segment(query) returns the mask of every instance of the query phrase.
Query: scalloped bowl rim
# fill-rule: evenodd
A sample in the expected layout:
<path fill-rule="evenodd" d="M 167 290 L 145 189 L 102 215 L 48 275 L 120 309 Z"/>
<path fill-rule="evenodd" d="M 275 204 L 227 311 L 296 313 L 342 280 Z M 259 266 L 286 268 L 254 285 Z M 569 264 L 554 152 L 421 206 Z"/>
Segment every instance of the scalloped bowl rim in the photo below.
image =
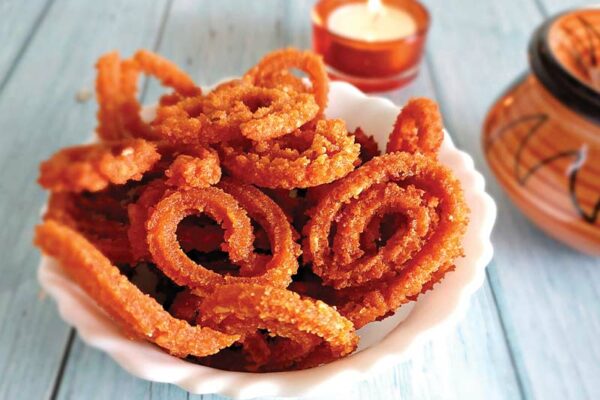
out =
<path fill-rule="evenodd" d="M 304 396 L 330 392 L 341 385 L 366 379 L 377 372 L 395 365 L 408 358 L 410 353 L 444 329 L 453 326 L 465 313 L 471 296 L 484 282 L 486 265 L 492 260 L 493 250 L 490 237 L 496 215 L 496 206 L 493 200 L 485 191 L 484 177 L 475 170 L 472 158 L 466 153 L 457 149 L 446 132 L 440 155 L 440 161 L 451 168 L 461 181 L 471 213 L 471 220 L 464 242 L 466 256 L 457 262 L 457 268 L 431 291 L 419 297 L 417 301 L 401 307 L 395 316 L 379 323 L 378 330 L 387 333 L 369 347 L 361 349 L 350 356 L 322 366 L 308 370 L 259 374 L 224 371 L 191 363 L 169 355 L 149 343 L 127 339 L 101 309 L 70 279 L 53 259 L 43 256 L 38 271 L 38 278 L 41 285 L 57 303 L 61 317 L 76 330 L 84 342 L 109 354 L 119 365 L 132 374 L 145 380 L 172 383 L 194 394 L 219 394 L 238 399 L 244 399 L 262 396 Z M 370 134 L 375 134 L 380 144 L 386 139 L 368 129 L 369 123 L 389 126 L 384 135 L 388 133 L 400 108 L 387 99 L 368 96 L 353 86 L 343 82 L 331 82 L 330 102 L 327 112 L 329 117 L 344 116 L 350 130 L 357 125 L 350 120 L 369 111 L 372 120 L 361 120 L 361 126 Z M 373 330 L 363 337 L 373 335 Z M 153 113 L 146 108 L 145 113 Z"/>

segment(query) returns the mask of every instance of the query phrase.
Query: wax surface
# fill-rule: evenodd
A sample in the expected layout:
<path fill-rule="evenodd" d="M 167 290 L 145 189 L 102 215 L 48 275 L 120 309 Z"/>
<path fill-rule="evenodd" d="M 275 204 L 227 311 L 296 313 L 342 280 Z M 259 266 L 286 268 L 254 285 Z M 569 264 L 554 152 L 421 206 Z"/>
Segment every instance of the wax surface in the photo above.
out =
<path fill-rule="evenodd" d="M 332 32 L 339 35 L 354 39 L 369 41 L 382 41 L 399 39 L 415 33 L 417 28 L 416 23 L 409 13 L 397 7 L 382 6 L 375 12 L 368 7 L 367 3 L 352 3 L 340 7 L 331 13 L 327 22 L 328 29 Z"/>

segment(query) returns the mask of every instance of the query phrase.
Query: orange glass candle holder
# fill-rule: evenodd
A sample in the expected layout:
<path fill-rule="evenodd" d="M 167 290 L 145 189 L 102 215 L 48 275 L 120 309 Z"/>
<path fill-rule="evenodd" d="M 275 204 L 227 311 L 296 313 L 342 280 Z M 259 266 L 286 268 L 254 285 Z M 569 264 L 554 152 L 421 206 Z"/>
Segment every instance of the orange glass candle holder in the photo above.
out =
<path fill-rule="evenodd" d="M 363 90 L 368 92 L 388 90 L 402 86 L 416 77 L 423 54 L 426 38 L 430 22 L 429 12 L 420 2 L 413 0 L 383 0 L 382 4 L 386 7 L 399 9 L 408 14 L 415 24 L 414 32 L 406 36 L 390 40 L 365 40 L 353 38 L 333 32 L 328 25 L 328 21 L 331 15 L 341 7 L 358 3 L 366 3 L 366 0 L 321 0 L 314 6 L 312 15 L 313 33 L 313 47 L 315 51 L 323 56 L 331 78 L 349 82 Z"/>

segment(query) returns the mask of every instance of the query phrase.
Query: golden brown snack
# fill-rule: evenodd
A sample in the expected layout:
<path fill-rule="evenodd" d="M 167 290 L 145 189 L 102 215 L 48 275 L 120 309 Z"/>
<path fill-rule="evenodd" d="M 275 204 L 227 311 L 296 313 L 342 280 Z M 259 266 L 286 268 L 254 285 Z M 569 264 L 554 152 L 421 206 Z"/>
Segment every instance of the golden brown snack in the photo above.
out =
<path fill-rule="evenodd" d="M 220 88 L 208 94 L 203 103 L 203 112 L 209 121 L 204 130 L 233 131 L 239 130 L 243 136 L 256 141 L 261 141 L 276 138 L 291 133 L 315 117 L 319 110 L 314 97 L 308 94 L 282 90 L 275 88 L 267 88 L 259 87 L 248 84 L 239 84 Z"/>
<path fill-rule="evenodd" d="M 314 127 L 306 127 L 284 137 L 270 141 L 257 143 L 246 146 L 241 146 L 226 144 L 222 145 L 222 163 L 225 169 L 236 178 L 261 187 L 289 189 L 300 188 L 306 188 L 332 182 L 348 174 L 359 161 L 360 146 L 354 143 L 354 137 L 348 133 L 342 120 L 319 120 Z"/>
<path fill-rule="evenodd" d="M 198 95 L 198 96 L 179 98 L 172 98 L 170 101 L 162 103 L 158 108 L 152 126 L 158 137 L 171 143 L 177 145 L 196 145 L 199 143 L 206 145 L 229 140 L 236 136 L 238 132 L 232 131 L 213 129 L 209 131 L 206 127 L 211 123 L 208 119 L 202 112 L 204 96 Z"/>
<path fill-rule="evenodd" d="M 205 327 L 191 326 L 185 321 L 174 318 L 167 312 L 152 298 L 144 294 L 124 277 L 117 268 L 90 243 L 75 231 L 54 221 L 47 221 L 36 228 L 35 244 L 48 255 L 54 257 L 87 294 L 91 297 L 131 336 L 153 342 L 170 353 L 179 357 L 193 355 L 201 357 L 213 354 L 239 340 L 239 335 L 230 335 Z"/>
<path fill-rule="evenodd" d="M 178 224 L 186 217 L 205 213 L 222 225 L 225 233 L 222 249 L 228 253 L 232 262 L 238 264 L 249 263 L 252 256 L 253 233 L 249 217 L 232 196 L 217 188 L 210 187 L 202 189 L 179 190 L 167 195 L 154 206 L 149 214 L 146 224 L 148 247 L 153 260 L 162 271 L 177 284 L 195 289 L 211 288 L 225 282 L 225 277 L 194 262 L 183 252 L 179 245 L 176 233 Z"/>
<path fill-rule="evenodd" d="M 358 340 L 352 323 L 340 315 L 335 309 L 320 301 L 300 298 L 298 294 L 284 289 L 252 284 L 236 284 L 217 287 L 200 305 L 199 321 L 223 332 L 242 332 L 246 334 L 253 334 L 260 329 L 266 330 L 273 336 L 279 336 L 300 344 L 305 351 L 302 355 L 291 360 L 277 359 L 273 366 L 268 363 L 260 367 L 269 370 L 281 368 L 296 369 L 313 367 L 350 354 L 356 347 Z M 286 356 L 286 352 L 280 352 L 279 357 Z"/>
<path fill-rule="evenodd" d="M 124 128 L 121 116 L 121 105 L 123 102 L 123 95 L 121 89 L 121 60 L 118 52 L 109 52 L 98 59 L 96 66 L 97 71 L 96 86 L 96 94 L 99 107 L 97 112 L 98 126 L 96 130 L 101 140 L 113 141 L 125 138 L 130 137 Z"/>
<path fill-rule="evenodd" d="M 152 258 L 161 270 L 177 284 L 187 286 L 195 292 L 203 293 L 219 284 L 238 282 L 268 283 L 279 286 L 287 286 L 298 267 L 296 258 L 299 253 L 299 247 L 293 240 L 292 229 L 284 214 L 274 202 L 256 188 L 229 180 L 225 180 L 220 183 L 220 188 L 214 188 L 179 190 L 163 197 L 150 211 L 146 225 L 147 241 Z M 179 222 L 185 218 L 200 213 L 206 213 L 223 227 L 225 241 L 220 248 L 229 254 L 229 260 L 240 267 L 238 275 L 222 275 L 197 264 L 186 255 L 179 246 L 176 232 Z M 266 256 L 254 253 L 253 248 L 254 235 L 248 214 L 268 232 L 272 256 Z"/>
<path fill-rule="evenodd" d="M 63 149 L 56 153 L 48 160 L 41 163 L 38 183 L 44 188 L 57 192 L 66 191 L 75 192 L 104 190 L 109 184 L 123 184 L 130 180 L 141 180 L 143 173 L 151 169 L 154 164 L 161 158 L 156 149 L 156 145 L 142 139 L 127 139 L 114 142 L 108 142 L 77 146 Z"/>
<path fill-rule="evenodd" d="M 342 119 L 324 119 L 329 83 L 322 59 L 309 52 L 286 48 L 267 55 L 240 79 L 226 81 L 205 94 L 175 65 L 157 55 L 143 50 L 123 61 L 116 52 L 103 55 L 97 63 L 98 133 L 102 143 L 65 149 L 41 165 L 40 184 L 52 191 L 44 223 L 36 230 L 36 244 L 47 254 L 54 257 L 130 336 L 151 341 L 171 353 L 208 366 L 237 371 L 263 372 L 310 368 L 350 354 L 359 342 L 354 329 L 393 314 L 399 306 L 415 299 L 441 280 L 462 253 L 461 239 L 469 219 L 459 182 L 435 159 L 443 137 L 441 118 L 436 104 L 427 99 L 412 99 L 398 116 L 383 157 L 374 139 L 359 128 L 349 134 Z M 142 122 L 137 94 L 140 73 L 154 76 L 173 91 L 161 97 L 154 120 Z"/>
<path fill-rule="evenodd" d="M 182 154 L 178 155 L 165 172 L 167 178 L 166 184 L 171 186 L 183 188 L 204 188 L 218 183 L 221 178 L 221 169 L 218 155 L 215 150 L 208 148 L 201 148 L 193 151 L 193 155 Z"/>
<path fill-rule="evenodd" d="M 334 185 L 328 193 L 324 194 L 314 209 L 310 211 L 311 218 L 305 227 L 304 259 L 311 262 L 315 273 L 334 286 L 355 286 L 340 292 L 338 307 L 342 313 L 360 327 L 391 312 L 420 293 L 438 270 L 452 264 L 456 258 L 462 255 L 462 239 L 468 220 L 468 212 L 459 183 L 449 170 L 439 164 L 432 158 L 419 154 L 396 152 L 377 157 L 362 166 Z M 342 245 L 343 237 L 337 239 L 337 254 L 335 258 L 329 245 L 329 237 L 334 224 L 340 220 L 340 212 L 347 226 L 341 226 L 341 234 L 348 235 L 352 217 L 344 217 L 344 207 L 361 200 L 360 196 L 374 186 L 392 183 L 402 186 L 411 186 L 424 192 L 435 207 L 435 229 L 425 234 L 419 232 L 428 228 L 425 214 L 431 215 L 430 211 L 425 212 L 429 206 L 421 211 L 421 216 L 414 215 L 413 221 L 422 221 L 421 226 L 416 225 L 411 230 L 412 234 L 405 240 L 400 232 L 391 240 L 400 246 L 393 246 L 391 255 L 377 254 L 356 262 L 370 262 L 383 257 L 386 263 L 373 266 L 366 264 L 371 276 L 364 279 L 349 272 L 355 262 L 340 266 L 335 263 L 351 261 L 356 255 L 356 235 L 352 239 L 353 245 Z M 395 203 L 421 196 L 416 193 L 402 200 L 391 198 Z M 368 220 L 356 220 L 361 229 L 367 224 Z M 415 202 L 412 213 L 418 213 L 420 208 Z M 348 214 L 356 217 L 360 211 L 352 211 Z M 390 186 L 381 186 L 378 190 L 389 190 Z M 385 246 L 381 252 L 388 251 Z"/>
<path fill-rule="evenodd" d="M 297 69 L 307 74 L 311 84 L 310 91 L 314 96 L 316 102 L 319 106 L 321 114 L 324 113 L 328 101 L 329 81 L 322 58 L 314 53 L 309 51 L 301 51 L 293 48 L 289 48 L 272 52 L 263 58 L 257 65 L 252 68 L 243 77 L 258 86 L 271 87 L 282 87 L 287 90 L 292 90 L 301 91 L 304 85 L 300 78 L 296 77 L 291 73 L 291 69 Z"/>
<path fill-rule="evenodd" d="M 246 266 L 247 272 L 243 269 L 239 273 L 243 276 L 256 276 L 259 272 L 261 277 L 254 282 L 276 286 L 286 287 L 291 281 L 292 276 L 298 271 L 297 257 L 301 254 L 300 246 L 295 242 L 296 234 L 288 221 L 284 212 L 274 201 L 255 187 L 227 178 L 219 182 L 219 187 L 227 193 L 233 196 L 253 220 L 262 228 L 261 232 L 266 232 L 271 256 L 261 257 L 255 255 L 250 266 Z"/>
<path fill-rule="evenodd" d="M 405 151 L 411 153 L 420 152 L 434 156 L 438 151 L 443 139 L 443 122 L 437 105 L 434 101 L 427 98 L 413 98 L 403 107 L 397 118 L 393 129 L 388 139 L 386 152 Z"/>
<path fill-rule="evenodd" d="M 197 96 L 201 94 L 200 88 L 195 85 L 191 78 L 174 64 L 167 60 L 153 53 L 146 50 L 141 50 L 135 53 L 133 58 L 125 60 L 121 65 L 121 80 L 123 101 L 120 108 L 124 126 L 127 131 L 131 132 L 132 136 L 150 139 L 157 139 L 158 135 L 154 131 L 151 125 L 143 121 L 140 116 L 141 106 L 137 99 L 138 91 L 138 80 L 141 72 L 154 76 L 159 79 L 164 86 L 172 87 L 176 92 L 183 97 Z"/>
<path fill-rule="evenodd" d="M 140 116 L 141 106 L 137 99 L 139 74 L 142 72 L 157 77 L 163 85 L 173 88 L 176 92 L 165 96 L 164 102 L 168 103 L 184 97 L 201 95 L 201 90 L 194 83 L 189 76 L 182 71 L 174 64 L 154 53 L 144 50 L 139 50 L 131 59 L 121 60 L 117 52 L 110 52 L 101 57 L 97 64 L 98 75 L 96 82 L 97 99 L 99 104 L 97 133 L 102 140 L 115 140 L 133 137 L 152 139 L 158 138 L 151 126 L 143 121 Z"/>

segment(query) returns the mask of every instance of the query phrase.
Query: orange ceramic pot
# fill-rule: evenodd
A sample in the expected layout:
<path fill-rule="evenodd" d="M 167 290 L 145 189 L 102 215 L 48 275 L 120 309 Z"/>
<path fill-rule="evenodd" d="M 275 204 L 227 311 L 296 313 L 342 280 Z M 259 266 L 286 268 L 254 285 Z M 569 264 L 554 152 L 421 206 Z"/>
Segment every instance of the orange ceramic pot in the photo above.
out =
<path fill-rule="evenodd" d="M 509 88 L 492 107 L 486 119 L 483 130 L 483 148 L 490 167 L 509 196 L 528 217 L 550 235 L 581 251 L 600 256 L 600 8 L 586 8 L 561 14 L 544 23 L 533 35 L 529 46 L 530 71 Z"/>

